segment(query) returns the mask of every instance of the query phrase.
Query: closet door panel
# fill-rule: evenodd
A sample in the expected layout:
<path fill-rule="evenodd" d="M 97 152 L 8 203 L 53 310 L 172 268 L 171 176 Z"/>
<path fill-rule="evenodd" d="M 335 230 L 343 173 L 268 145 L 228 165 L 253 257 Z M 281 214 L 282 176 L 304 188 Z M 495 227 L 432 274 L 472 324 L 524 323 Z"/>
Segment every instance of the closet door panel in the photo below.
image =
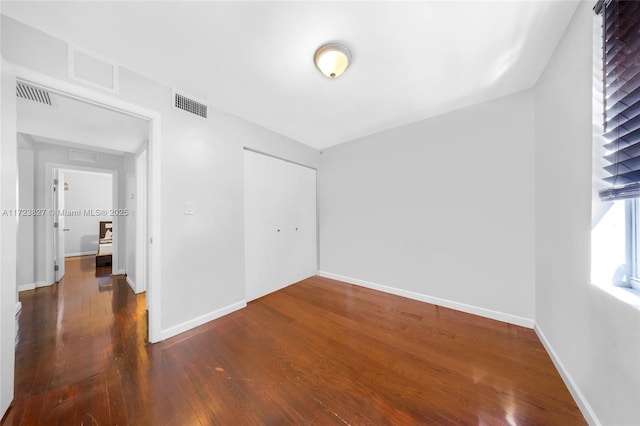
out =
<path fill-rule="evenodd" d="M 286 279 L 284 270 L 286 245 L 285 240 L 285 219 L 282 214 L 282 207 L 286 202 L 286 170 L 285 163 L 274 158 L 248 151 L 244 151 L 245 221 L 245 266 L 246 296 L 247 300 L 255 299 L 283 287 Z"/>
<path fill-rule="evenodd" d="M 316 171 L 312 169 L 287 162 L 287 193 L 286 214 L 288 218 L 288 250 L 287 281 L 291 284 L 317 274 L 317 230 L 316 207 Z"/>

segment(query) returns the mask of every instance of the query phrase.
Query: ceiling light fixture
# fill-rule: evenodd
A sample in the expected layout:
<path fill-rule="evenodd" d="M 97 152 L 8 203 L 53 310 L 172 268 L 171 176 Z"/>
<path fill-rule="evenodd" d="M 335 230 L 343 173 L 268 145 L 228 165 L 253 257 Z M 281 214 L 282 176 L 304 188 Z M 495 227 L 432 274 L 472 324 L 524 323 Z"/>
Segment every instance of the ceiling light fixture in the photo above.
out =
<path fill-rule="evenodd" d="M 338 43 L 328 43 L 318 48 L 314 56 L 314 61 L 316 66 L 322 74 L 329 78 L 333 79 L 339 77 L 347 68 L 351 60 L 351 54 L 348 48 Z"/>

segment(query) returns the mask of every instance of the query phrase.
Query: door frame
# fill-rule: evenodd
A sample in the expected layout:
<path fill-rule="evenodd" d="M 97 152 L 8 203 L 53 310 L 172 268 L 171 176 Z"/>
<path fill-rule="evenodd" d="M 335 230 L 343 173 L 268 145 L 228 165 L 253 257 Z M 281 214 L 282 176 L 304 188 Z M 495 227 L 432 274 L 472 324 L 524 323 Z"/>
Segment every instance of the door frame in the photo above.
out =
<path fill-rule="evenodd" d="M 148 336 L 149 342 L 154 343 L 162 340 L 161 318 L 161 294 L 162 290 L 161 269 L 161 175 L 161 114 L 156 111 L 89 88 L 83 87 L 70 82 L 57 79 L 23 67 L 14 66 L 16 80 L 65 96 L 122 113 L 149 120 L 148 163 L 147 177 L 148 189 L 148 198 L 147 221 L 149 232 L 147 244 L 147 269 L 149 273 L 147 280 L 148 316 Z"/>
<path fill-rule="evenodd" d="M 136 289 L 136 293 L 146 291 L 147 287 L 148 264 L 147 257 L 147 245 L 143 243 L 148 240 L 148 224 L 145 218 L 148 214 L 148 149 L 146 143 L 140 151 L 136 154 L 135 159 L 136 187 L 136 197 L 135 201 L 136 211 L 135 223 L 136 233 L 136 265 L 135 269 Z"/>
<path fill-rule="evenodd" d="M 112 180 L 112 209 L 126 208 L 119 205 L 118 178 L 118 171 L 116 170 L 81 166 L 50 162 L 46 162 L 44 171 L 45 193 L 45 205 L 48 211 L 53 211 L 53 207 L 55 202 L 53 198 L 53 181 L 56 169 L 63 172 L 68 171 L 90 172 L 110 175 Z M 50 285 L 56 282 L 54 270 L 54 260 L 56 247 L 55 242 L 55 229 L 53 224 L 57 217 L 54 213 L 50 220 L 46 220 L 45 227 L 45 247 L 45 258 L 46 284 Z M 119 273 L 119 244 L 124 235 L 120 235 L 121 223 L 120 224 L 121 217 L 113 216 L 112 221 L 117 232 L 113 236 L 112 274 L 115 275 Z M 59 182 L 59 186 L 64 192 L 64 184 Z"/>

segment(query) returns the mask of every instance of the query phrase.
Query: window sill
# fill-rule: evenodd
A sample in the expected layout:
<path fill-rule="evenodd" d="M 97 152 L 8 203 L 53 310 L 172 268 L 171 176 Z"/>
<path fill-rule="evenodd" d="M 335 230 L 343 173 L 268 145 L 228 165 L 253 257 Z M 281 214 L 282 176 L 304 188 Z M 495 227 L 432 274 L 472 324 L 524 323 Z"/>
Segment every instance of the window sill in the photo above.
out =
<path fill-rule="evenodd" d="M 596 283 L 592 283 L 597 287 L 602 290 L 608 293 L 619 300 L 639 310 L 640 310 L 640 290 L 635 289 L 630 287 L 624 287 L 609 285 L 600 285 Z"/>

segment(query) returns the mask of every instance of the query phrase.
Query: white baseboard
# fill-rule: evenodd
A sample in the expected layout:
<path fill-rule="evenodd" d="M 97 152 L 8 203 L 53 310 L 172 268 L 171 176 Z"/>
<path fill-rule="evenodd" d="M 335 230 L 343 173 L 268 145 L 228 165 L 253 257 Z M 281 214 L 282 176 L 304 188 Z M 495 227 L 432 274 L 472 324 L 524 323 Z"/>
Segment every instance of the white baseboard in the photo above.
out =
<path fill-rule="evenodd" d="M 119 271 L 115 274 L 113 275 L 125 275 L 126 273 L 127 272 L 123 269 L 119 269 L 121 270 L 117 270 Z"/>
<path fill-rule="evenodd" d="M 575 382 L 572 377 L 566 369 L 560 359 L 547 339 L 544 333 L 537 323 L 534 328 L 535 331 L 560 374 L 565 384 L 573 397 L 586 420 L 591 425 L 600 425 L 602 424 L 598 419 L 595 413 Z"/>
<path fill-rule="evenodd" d="M 17 287 L 18 292 L 20 292 L 32 290 L 36 288 L 36 284 L 34 283 L 28 283 L 26 284 L 19 284 Z"/>
<path fill-rule="evenodd" d="M 53 284 L 54 283 L 48 284 L 47 285 L 45 281 L 38 281 L 40 282 L 33 283 L 21 284 L 17 286 L 18 292 L 26 291 L 35 289 L 36 288 L 42 287 Z"/>
<path fill-rule="evenodd" d="M 16 308 L 15 315 L 18 315 L 20 312 L 22 308 L 22 303 L 19 301 L 17 301 L 16 304 Z"/>
<path fill-rule="evenodd" d="M 161 331 L 161 336 L 160 340 L 164 340 L 189 330 L 216 319 L 240 309 L 241 309 L 247 306 L 246 301 L 242 299 L 242 301 L 232 304 L 201 316 Z"/>
<path fill-rule="evenodd" d="M 534 320 L 532 319 L 515 315 L 449 300 L 426 295 L 419 293 L 379 284 L 328 272 L 320 271 L 320 276 L 345 282 L 376 290 L 444 307 L 488 318 L 512 324 L 529 328 L 534 328 Z"/>
<path fill-rule="evenodd" d="M 136 283 L 132 281 L 128 275 L 126 277 L 126 281 L 135 294 L 141 293 L 137 290 L 137 288 Z"/>
<path fill-rule="evenodd" d="M 95 251 L 81 252 L 73 253 L 69 253 L 64 255 L 65 258 L 70 257 L 86 256 L 91 255 L 96 255 L 97 251 L 96 249 Z"/>

